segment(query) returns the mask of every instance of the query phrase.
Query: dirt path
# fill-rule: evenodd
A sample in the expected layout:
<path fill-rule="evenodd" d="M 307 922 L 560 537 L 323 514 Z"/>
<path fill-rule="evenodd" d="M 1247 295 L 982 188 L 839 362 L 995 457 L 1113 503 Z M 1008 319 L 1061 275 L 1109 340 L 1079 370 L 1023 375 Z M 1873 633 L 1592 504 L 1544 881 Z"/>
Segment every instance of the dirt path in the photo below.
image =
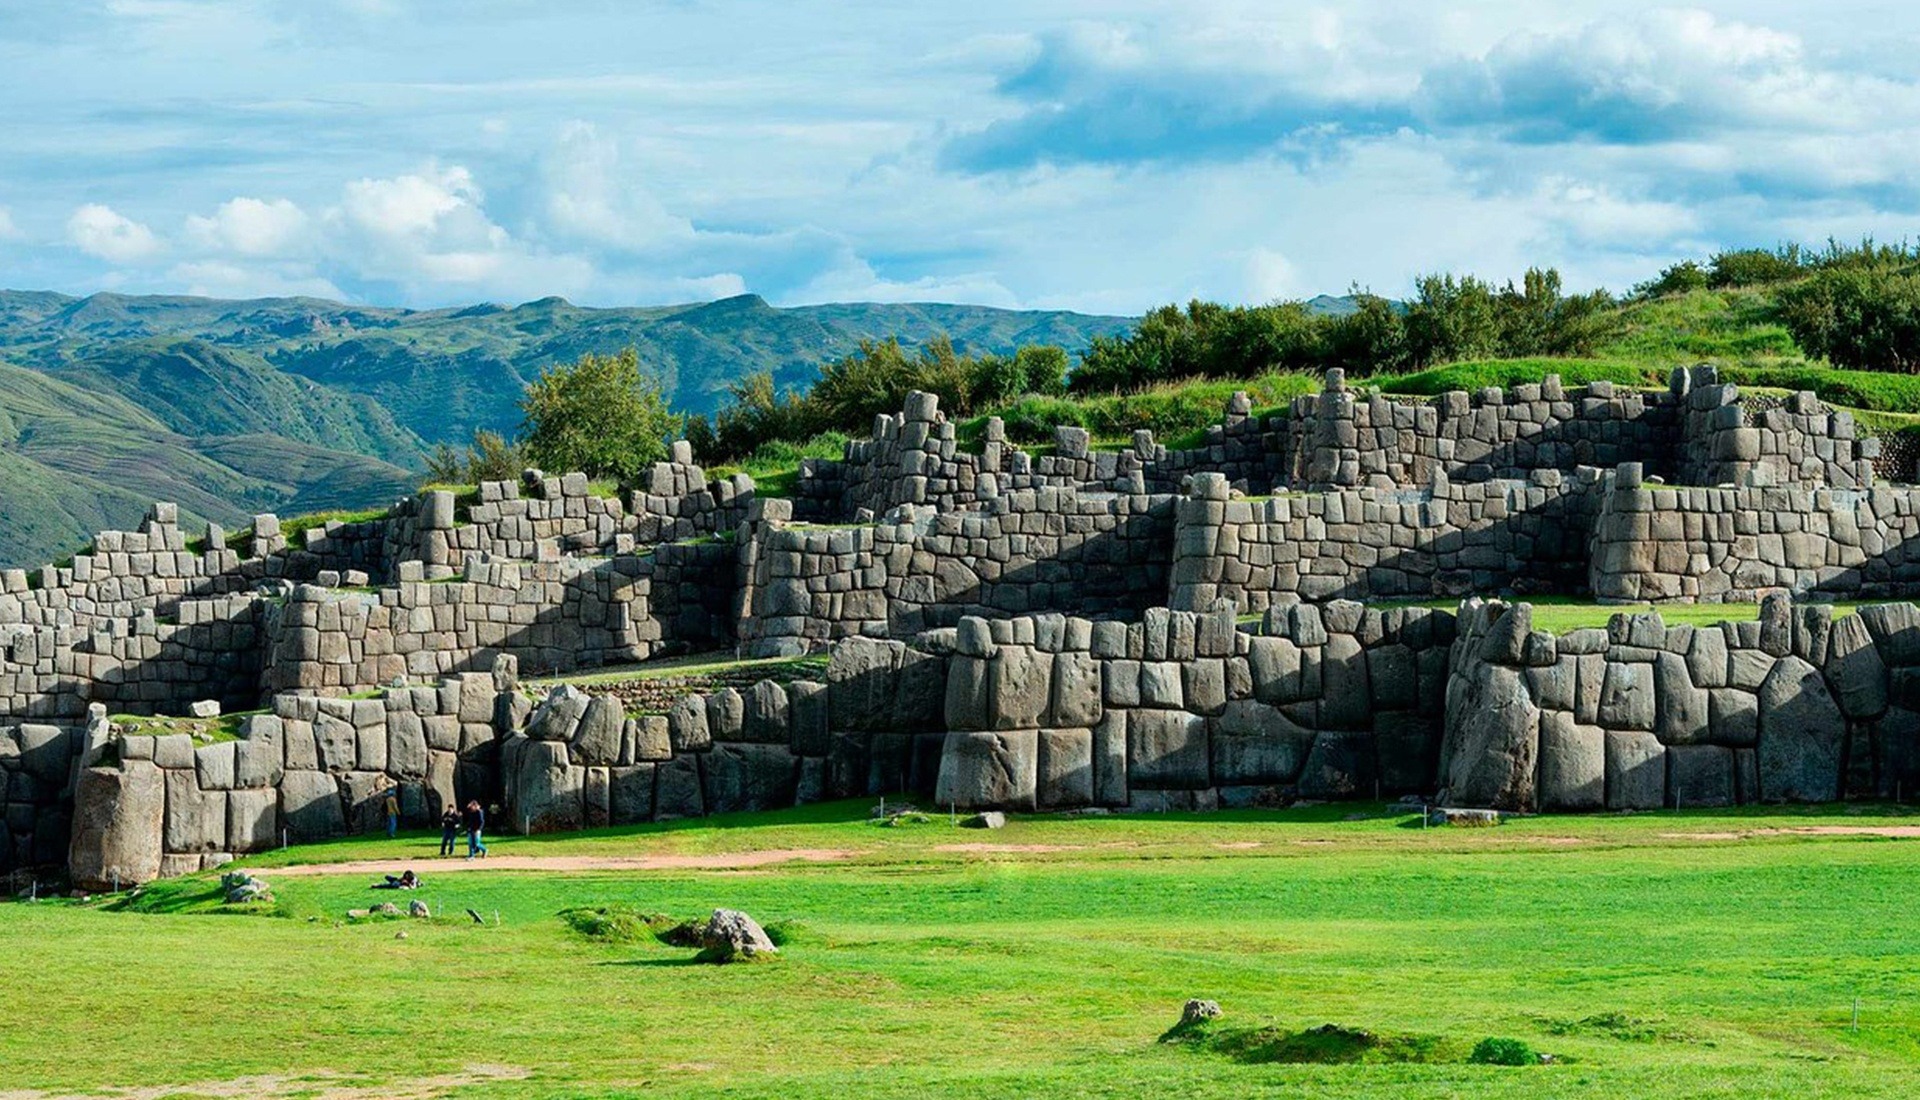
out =
<path fill-rule="evenodd" d="M 259 1075 L 218 1081 L 156 1086 L 107 1087 L 76 1093 L 36 1090 L 0 1090 L 0 1100 L 166 1100 L 170 1098 L 264 1098 L 298 1097 L 302 1100 L 436 1100 L 456 1088 L 492 1081 L 521 1080 L 529 1074 L 519 1067 L 492 1065 L 471 1065 L 461 1072 L 400 1080 L 373 1085 L 356 1076 L 322 1071 L 301 1074 Z"/>
<path fill-rule="evenodd" d="M 411 868 L 424 877 L 472 871 L 527 870 L 558 872 L 710 870 L 738 870 L 790 862 L 834 862 L 852 859 L 864 853 L 845 849 L 783 849 L 706 855 L 593 856 L 576 855 L 501 855 L 472 860 L 461 858 L 401 858 L 317 864 L 302 864 L 260 869 L 262 876 L 381 875 Z"/>
<path fill-rule="evenodd" d="M 1794 835 L 1813 836 L 1870 836 L 1890 838 L 1920 838 L 1920 825 L 1874 826 L 1822 825 L 1824 826 L 1766 827 L 1735 831 L 1667 832 L 1658 834 L 1665 839 L 1708 840 L 1735 840 Z"/>

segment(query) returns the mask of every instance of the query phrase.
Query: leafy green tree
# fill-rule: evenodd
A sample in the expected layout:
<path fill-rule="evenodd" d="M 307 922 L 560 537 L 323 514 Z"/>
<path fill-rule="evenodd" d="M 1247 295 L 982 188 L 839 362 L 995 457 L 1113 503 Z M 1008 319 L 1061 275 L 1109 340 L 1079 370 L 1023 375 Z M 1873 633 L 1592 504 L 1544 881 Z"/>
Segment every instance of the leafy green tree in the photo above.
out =
<path fill-rule="evenodd" d="M 1715 289 L 1773 284 L 1795 280 L 1806 274 L 1810 257 L 1795 243 L 1772 250 L 1754 248 L 1723 251 L 1713 256 L 1709 262 L 1708 278 L 1709 286 Z"/>
<path fill-rule="evenodd" d="M 1920 274 L 1844 266 L 1825 271 L 1779 292 L 1779 317 L 1795 341 L 1809 357 L 1825 357 L 1835 366 L 1852 369 L 1909 373 L 1920 372 Z"/>
<path fill-rule="evenodd" d="M 1491 357 L 1499 352 L 1501 336 L 1499 311 L 1491 285 L 1474 276 L 1427 275 L 1416 280 L 1416 297 L 1408 305 L 1405 319 L 1410 365 L 1421 368 L 1448 361 Z"/>
<path fill-rule="evenodd" d="M 657 382 L 641 373 L 636 350 L 629 348 L 614 356 L 587 353 L 573 364 L 548 368 L 530 385 L 520 404 L 524 417 L 520 441 L 529 459 L 541 468 L 558 472 L 581 471 L 593 476 L 633 481 L 646 466 L 666 456 L 667 442 L 681 430 L 681 418 L 669 412 Z"/>
<path fill-rule="evenodd" d="M 1654 298 L 1687 293 L 1707 289 L 1709 285 L 1708 270 L 1696 261 L 1687 260 L 1668 266 L 1655 278 L 1636 285 L 1631 293 L 1638 298 Z"/>
<path fill-rule="evenodd" d="M 528 464 L 524 451 L 496 433 L 477 428 L 468 447 L 463 450 L 442 442 L 428 458 L 427 483 L 452 484 L 475 484 L 479 482 L 516 479 Z"/>

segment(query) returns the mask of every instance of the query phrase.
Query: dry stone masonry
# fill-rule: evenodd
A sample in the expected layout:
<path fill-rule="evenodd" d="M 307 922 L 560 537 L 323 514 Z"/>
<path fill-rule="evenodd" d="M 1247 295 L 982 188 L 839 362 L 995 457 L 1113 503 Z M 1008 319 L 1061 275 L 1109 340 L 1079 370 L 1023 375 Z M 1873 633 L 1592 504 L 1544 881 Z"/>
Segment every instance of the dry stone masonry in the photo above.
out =
<path fill-rule="evenodd" d="M 1698 366 L 1653 389 L 1544 382 L 1425 398 L 1382 396 L 1329 371 L 1318 392 L 1261 413 L 1240 393 L 1194 447 L 1171 449 L 1143 430 L 1112 450 L 1067 427 L 1036 457 L 991 418 L 969 446 L 933 396 L 917 393 L 836 459 L 804 462 L 791 500 L 762 497 L 748 477 L 710 478 L 681 443 L 621 495 L 571 473 L 424 491 L 378 515 L 311 525 L 261 515 L 242 531 L 183 531 L 172 505 L 156 505 L 138 531 L 104 533 L 66 564 L 0 572 L 0 870 L 58 863 L 96 889 L 209 866 L 264 846 L 368 828 L 379 791 L 397 787 L 409 822 L 471 797 L 499 807 L 504 828 L 535 831 L 638 822 L 905 790 L 958 810 L 1169 810 L 1407 794 L 1496 809 L 1581 810 L 1905 795 L 1920 770 L 1920 611 L 1892 603 L 1837 617 L 1811 601 L 1920 597 L 1920 508 L 1909 463 L 1808 394 L 1755 399 Z M 1640 614 L 1558 638 L 1532 629 L 1525 599 L 1542 594 L 1640 602 L 1766 600 L 1760 621 L 1694 629 Z M 111 715 L 209 713 L 241 714 L 233 741 L 124 735 Z M 643 668 L 660 657 L 728 652 L 790 661 L 671 680 Z M 573 672 L 641 666 L 572 686 Z M 1408 603 L 1463 598 L 1458 614 Z"/>

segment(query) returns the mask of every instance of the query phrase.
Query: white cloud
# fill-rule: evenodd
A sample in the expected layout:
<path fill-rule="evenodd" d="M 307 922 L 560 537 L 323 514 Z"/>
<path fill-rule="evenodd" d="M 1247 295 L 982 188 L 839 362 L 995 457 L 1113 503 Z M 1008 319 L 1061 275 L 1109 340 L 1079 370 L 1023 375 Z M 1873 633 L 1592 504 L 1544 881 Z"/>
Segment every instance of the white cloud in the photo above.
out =
<path fill-rule="evenodd" d="M 11 211 L 6 207 L 0 205 L 0 240 L 9 240 L 19 237 L 20 233 L 12 218 Z"/>
<path fill-rule="evenodd" d="M 623 164 L 619 143 L 602 135 L 589 123 L 574 120 L 562 128 L 555 149 L 542 167 L 547 189 L 545 212 L 548 223 L 558 234 L 581 242 L 637 252 L 690 242 L 695 234 L 689 221 L 671 214 L 643 187 L 636 168 Z"/>
<path fill-rule="evenodd" d="M 210 216 L 189 216 L 186 221 L 188 237 L 203 248 L 253 257 L 284 256 L 307 245 L 309 218 L 299 206 L 287 199 L 263 200 L 247 197 L 237 197 L 224 203 Z"/>
<path fill-rule="evenodd" d="M 155 256 L 161 249 L 161 243 L 147 226 L 124 216 L 104 204 L 85 204 L 76 209 L 67 222 L 68 240 L 82 251 L 94 257 L 118 264 L 137 263 Z"/>
<path fill-rule="evenodd" d="M 318 275 L 297 272 L 290 274 L 265 267 L 246 265 L 216 260 L 204 260 L 177 264 L 168 270 L 166 279 L 188 294 L 222 298 L 238 298 L 304 296 L 341 300 L 348 297 L 338 286 Z"/>

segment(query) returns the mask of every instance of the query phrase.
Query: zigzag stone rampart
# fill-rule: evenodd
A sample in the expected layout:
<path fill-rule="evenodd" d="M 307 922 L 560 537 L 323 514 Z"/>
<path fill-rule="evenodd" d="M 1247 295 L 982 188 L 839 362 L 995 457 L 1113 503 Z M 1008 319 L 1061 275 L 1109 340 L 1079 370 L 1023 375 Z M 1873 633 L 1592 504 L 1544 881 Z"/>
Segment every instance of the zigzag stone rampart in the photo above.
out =
<path fill-rule="evenodd" d="M 1515 808 L 1575 809 L 1900 794 L 1915 777 L 1920 614 L 1900 604 L 1837 619 L 1787 598 L 1905 598 L 1920 594 L 1919 502 L 1911 489 L 1878 481 L 1902 461 L 1810 395 L 1755 401 L 1698 367 L 1654 391 L 1545 383 L 1411 400 L 1355 391 L 1334 371 L 1319 392 L 1262 415 L 1240 394 L 1197 447 L 1172 450 L 1140 431 L 1120 450 L 1095 449 L 1081 429 L 1059 429 L 1051 454 L 1027 454 L 991 419 L 978 453 L 967 453 L 932 395 L 917 394 L 836 460 L 805 463 L 792 501 L 761 498 L 748 478 L 708 479 L 682 443 L 620 500 L 573 473 L 420 493 L 377 517 L 287 533 L 274 516 L 191 540 L 161 504 L 138 532 L 106 533 L 68 565 L 0 573 L 0 769 L 7 780 L 1 864 L 26 867 L 68 850 L 77 877 L 121 882 L 208 865 L 266 841 L 355 829 L 375 788 L 400 784 L 411 820 L 454 798 L 498 799 L 510 828 L 571 828 L 907 789 L 957 808 L 1169 809 L 1409 793 Z M 518 673 L 564 673 L 728 647 L 750 657 L 830 653 L 824 676 L 785 674 L 660 701 L 658 691 L 529 695 Z M 1641 615 L 1557 638 L 1531 629 L 1524 606 L 1479 601 L 1494 592 L 1663 601 L 1767 598 L 1760 622 L 1691 630 Z M 237 743 L 146 745 L 114 728 L 108 712 L 179 713 L 208 700 L 247 717 Z M 1460 615 L 1379 600 L 1466 596 Z"/>

